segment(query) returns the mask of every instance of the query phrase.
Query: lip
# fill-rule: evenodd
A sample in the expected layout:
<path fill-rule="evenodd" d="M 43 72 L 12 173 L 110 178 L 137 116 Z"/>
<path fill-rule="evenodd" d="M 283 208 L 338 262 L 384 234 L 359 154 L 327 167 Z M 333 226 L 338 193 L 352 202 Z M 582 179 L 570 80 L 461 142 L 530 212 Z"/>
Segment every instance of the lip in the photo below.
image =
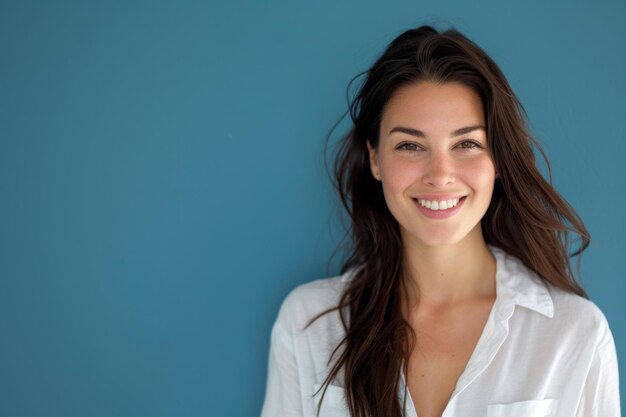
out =
<path fill-rule="evenodd" d="M 455 215 L 461 208 L 463 206 L 466 199 L 464 195 L 463 197 L 449 197 L 452 198 L 460 198 L 459 203 L 455 206 L 451 208 L 444 210 L 434 210 L 424 207 L 420 205 L 417 198 L 412 198 L 415 204 L 422 214 L 429 218 L 434 219 L 446 219 L 451 217 Z M 426 198 L 426 196 L 421 196 L 418 198 L 422 199 L 431 200 L 429 199 L 437 200 L 437 198 L 432 198 L 433 196 L 429 196 L 430 198 Z M 448 199 L 443 196 L 439 196 L 440 200 Z"/>
<path fill-rule="evenodd" d="M 453 199 L 460 199 L 466 196 L 465 194 L 442 194 L 438 195 L 434 194 L 427 194 L 423 195 L 419 195 L 412 198 L 417 199 L 421 199 L 433 201 L 439 201 Z"/>

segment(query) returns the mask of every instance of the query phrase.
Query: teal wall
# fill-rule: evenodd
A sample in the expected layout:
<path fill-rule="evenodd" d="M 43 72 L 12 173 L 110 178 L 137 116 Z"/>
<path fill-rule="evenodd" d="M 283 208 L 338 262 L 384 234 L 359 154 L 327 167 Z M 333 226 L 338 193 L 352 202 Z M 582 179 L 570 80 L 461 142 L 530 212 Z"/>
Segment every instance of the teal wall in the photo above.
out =
<path fill-rule="evenodd" d="M 331 126 L 346 108 L 345 87 L 351 77 L 369 66 L 387 43 L 404 29 L 424 23 L 457 27 L 489 52 L 504 71 L 529 113 L 533 129 L 552 160 L 555 185 L 585 219 L 594 240 L 583 261 L 584 285 L 610 321 L 626 376 L 625 276 L 622 260 L 626 246 L 625 202 L 626 110 L 626 4 L 622 1 L 505 2 L 501 1 L 272 1 L 222 2 L 162 1 L 0 1 L 0 416 L 253 416 L 259 413 L 264 393 L 270 328 L 282 299 L 297 284 L 337 272 L 339 258 L 328 261 L 341 235 L 335 216 L 337 204 L 323 168 L 323 139 Z"/>

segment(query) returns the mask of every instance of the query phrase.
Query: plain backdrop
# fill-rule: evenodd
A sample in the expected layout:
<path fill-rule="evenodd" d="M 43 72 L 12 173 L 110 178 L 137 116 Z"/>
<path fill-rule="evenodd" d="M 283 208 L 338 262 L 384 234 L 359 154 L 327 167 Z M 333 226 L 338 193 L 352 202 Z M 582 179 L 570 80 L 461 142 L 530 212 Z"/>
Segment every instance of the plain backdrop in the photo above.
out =
<path fill-rule="evenodd" d="M 338 273 L 342 253 L 329 260 L 343 234 L 336 214 L 338 205 L 324 168 L 323 141 L 330 128 L 346 109 L 346 85 L 352 77 L 370 66 L 388 42 L 404 30 L 424 23 L 459 29 L 486 50 L 501 67 L 528 112 L 532 131 L 543 145 L 553 166 L 554 184 L 584 219 L 594 240 L 583 258 L 582 281 L 592 300 L 605 312 L 614 334 L 623 375 L 626 351 L 624 250 L 626 246 L 625 200 L 626 112 L 626 4 L 622 1 L 537 1 L 513 2 L 325 0 L 321 1 L 18 1 L 0 0 L 0 416 L 258 416 L 264 396 L 270 329 L 283 297 L 298 284 Z"/>

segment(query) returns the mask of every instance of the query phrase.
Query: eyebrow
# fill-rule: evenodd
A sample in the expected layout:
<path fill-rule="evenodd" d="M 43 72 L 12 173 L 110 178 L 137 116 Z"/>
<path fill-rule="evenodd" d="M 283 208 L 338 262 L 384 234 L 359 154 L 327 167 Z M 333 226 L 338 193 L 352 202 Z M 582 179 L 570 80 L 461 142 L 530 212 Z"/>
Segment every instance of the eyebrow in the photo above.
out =
<path fill-rule="evenodd" d="M 426 138 L 426 134 L 420 130 L 412 128 L 399 126 L 393 128 L 389 131 L 389 135 L 395 132 L 400 132 L 408 134 L 413 136 L 422 138 Z M 481 129 L 486 132 L 486 128 L 482 125 L 473 125 L 458 129 L 451 133 L 451 137 L 455 137 L 477 130 Z"/>

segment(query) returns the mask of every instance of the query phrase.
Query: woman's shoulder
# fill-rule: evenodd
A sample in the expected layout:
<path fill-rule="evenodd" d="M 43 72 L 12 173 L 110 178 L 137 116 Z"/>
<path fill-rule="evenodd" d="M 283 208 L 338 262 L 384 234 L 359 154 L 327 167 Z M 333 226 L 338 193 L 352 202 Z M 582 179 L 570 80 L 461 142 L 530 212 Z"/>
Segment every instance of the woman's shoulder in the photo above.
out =
<path fill-rule="evenodd" d="M 342 294 L 348 282 L 352 276 L 354 269 L 343 274 L 331 277 L 319 279 L 301 284 L 291 290 L 282 303 L 278 314 L 277 323 L 283 327 L 292 329 L 304 327 L 313 318 L 321 313 L 338 306 Z"/>
<path fill-rule="evenodd" d="M 558 321 L 563 321 L 568 322 L 575 321 L 580 328 L 581 326 L 583 331 L 588 330 L 589 334 L 608 331 L 609 325 L 607 318 L 599 306 L 592 300 L 571 292 L 564 290 L 546 282 L 554 307 L 554 318 Z"/>
<path fill-rule="evenodd" d="M 544 317 L 537 316 L 547 326 L 544 331 L 553 334 L 557 334 L 561 337 L 586 338 L 589 343 L 597 343 L 608 340 L 612 337 L 607 318 L 599 306 L 592 300 L 556 286 L 538 275 L 517 258 L 496 247 L 491 247 L 502 271 L 507 291 L 525 306 L 529 306 L 544 313 Z"/>

